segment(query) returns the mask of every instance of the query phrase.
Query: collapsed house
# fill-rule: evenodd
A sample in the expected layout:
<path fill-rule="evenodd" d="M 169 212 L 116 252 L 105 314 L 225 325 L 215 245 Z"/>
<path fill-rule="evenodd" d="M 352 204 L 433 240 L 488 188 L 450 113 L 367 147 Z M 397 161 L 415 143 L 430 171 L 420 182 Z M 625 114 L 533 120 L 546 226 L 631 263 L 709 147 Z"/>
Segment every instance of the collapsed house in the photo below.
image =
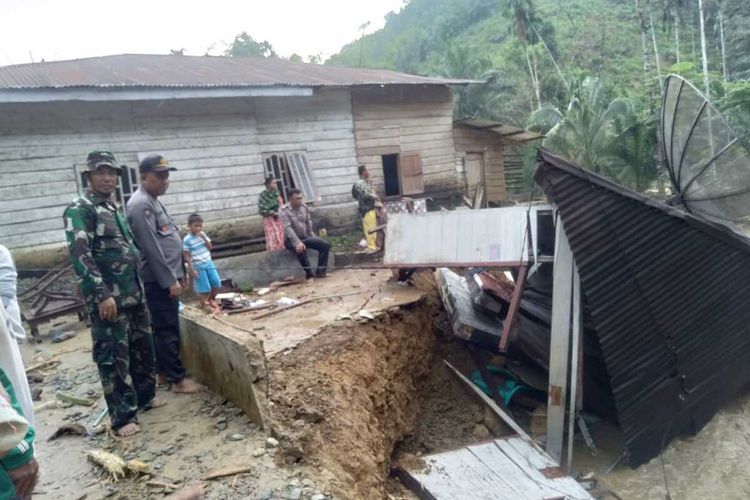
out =
<path fill-rule="evenodd" d="M 750 283 L 750 242 L 738 226 L 747 220 L 747 175 L 750 153 L 703 96 L 680 77 L 669 77 L 664 102 L 663 136 L 675 196 L 672 204 L 663 203 L 619 185 L 541 149 L 534 178 L 553 206 L 555 230 L 538 223 L 546 209 L 534 206 L 487 210 L 496 214 L 468 212 L 454 235 L 482 227 L 484 240 L 457 237 L 458 246 L 474 251 L 474 260 L 460 257 L 445 261 L 446 246 L 409 254 L 408 249 L 397 245 L 385 258 L 389 265 L 504 268 L 513 270 L 513 280 L 493 279 L 471 270 L 464 278 L 446 268 L 438 271 L 437 278 L 455 335 L 548 370 L 547 450 L 560 460 L 564 431 L 571 437 L 576 410 L 569 413 L 568 429 L 564 429 L 566 405 L 586 408 L 618 425 L 629 464 L 635 467 L 658 455 L 675 436 L 698 432 L 717 411 L 750 383 L 748 364 L 750 356 Z M 449 214 L 426 214 L 420 221 L 390 220 L 389 237 L 402 234 L 404 228 L 437 226 L 429 217 L 442 219 L 439 227 L 451 226 Z M 521 228 L 495 223 L 475 223 L 505 216 L 520 218 Z M 555 237 L 554 264 L 537 247 Z M 575 381 L 578 370 L 582 373 L 582 397 Z M 505 253 L 491 250 L 505 244 Z"/>

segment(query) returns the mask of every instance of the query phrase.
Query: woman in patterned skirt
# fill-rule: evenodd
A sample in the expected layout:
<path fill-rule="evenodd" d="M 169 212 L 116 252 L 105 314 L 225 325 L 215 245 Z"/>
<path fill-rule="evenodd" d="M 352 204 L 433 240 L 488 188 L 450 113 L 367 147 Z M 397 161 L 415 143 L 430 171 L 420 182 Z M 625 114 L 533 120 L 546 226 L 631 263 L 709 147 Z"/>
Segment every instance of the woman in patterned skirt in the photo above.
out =
<path fill-rule="evenodd" d="M 270 175 L 265 181 L 266 188 L 261 194 L 259 200 L 259 213 L 263 216 L 263 220 L 266 248 L 268 252 L 279 250 L 284 248 L 284 228 L 283 223 L 279 217 L 279 210 L 282 204 L 282 200 L 277 187 L 275 179 Z"/>

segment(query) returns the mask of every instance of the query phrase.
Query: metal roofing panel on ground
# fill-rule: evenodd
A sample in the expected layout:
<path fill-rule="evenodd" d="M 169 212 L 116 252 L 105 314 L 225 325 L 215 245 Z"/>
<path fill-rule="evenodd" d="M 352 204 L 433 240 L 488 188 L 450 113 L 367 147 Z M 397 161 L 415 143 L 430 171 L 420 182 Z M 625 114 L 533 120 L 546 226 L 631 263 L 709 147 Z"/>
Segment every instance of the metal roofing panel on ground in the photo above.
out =
<path fill-rule="evenodd" d="M 331 86 L 388 85 L 438 85 L 480 83 L 473 80 L 435 78 L 408 74 L 382 69 L 368 69 L 297 63 L 274 58 L 155 55 L 123 54 L 82 59 L 15 65 L 0 67 L 0 89 L 93 88 L 187 87 L 191 88 L 212 87 L 250 87 L 283 86 L 322 87 Z"/>
<path fill-rule="evenodd" d="M 697 432 L 723 404 L 732 399 L 750 380 L 750 241 L 724 226 L 699 219 L 608 181 L 541 150 L 535 179 L 558 208 L 580 273 L 582 288 L 601 347 L 610 379 L 620 425 L 631 465 L 639 465 L 659 454 L 665 444 L 677 435 Z"/>
<path fill-rule="evenodd" d="M 527 248 L 527 214 L 530 209 L 531 234 L 536 235 L 537 222 L 536 211 L 550 207 L 525 207 L 519 206 L 477 210 L 462 210 L 434 212 L 420 215 L 404 214 L 395 214 L 388 220 L 384 264 L 393 265 L 438 267 L 447 266 L 501 266 L 516 265 L 529 260 Z"/>

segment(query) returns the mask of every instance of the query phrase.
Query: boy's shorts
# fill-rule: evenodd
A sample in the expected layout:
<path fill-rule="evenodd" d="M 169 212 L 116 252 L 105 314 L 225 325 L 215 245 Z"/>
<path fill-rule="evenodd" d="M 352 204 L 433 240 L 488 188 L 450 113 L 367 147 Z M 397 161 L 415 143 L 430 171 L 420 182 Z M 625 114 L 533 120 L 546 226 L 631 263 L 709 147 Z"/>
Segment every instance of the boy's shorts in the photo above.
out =
<path fill-rule="evenodd" d="M 195 279 L 194 287 L 196 292 L 202 294 L 206 294 L 210 292 L 212 288 L 221 288 L 221 280 L 213 262 L 210 262 L 204 265 L 195 267 L 196 271 L 198 275 Z"/>

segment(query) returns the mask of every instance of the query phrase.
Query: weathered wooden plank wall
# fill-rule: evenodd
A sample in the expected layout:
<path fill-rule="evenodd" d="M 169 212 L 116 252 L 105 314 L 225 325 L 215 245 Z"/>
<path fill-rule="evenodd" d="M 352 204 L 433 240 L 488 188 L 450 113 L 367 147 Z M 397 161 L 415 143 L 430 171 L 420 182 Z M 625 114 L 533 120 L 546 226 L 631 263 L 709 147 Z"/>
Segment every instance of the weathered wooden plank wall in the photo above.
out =
<path fill-rule="evenodd" d="M 482 153 L 484 158 L 485 176 L 485 194 L 488 202 L 501 203 L 507 200 L 504 164 L 504 145 L 498 134 L 466 127 L 456 126 L 453 131 L 457 159 L 465 158 L 467 153 Z"/>
<path fill-rule="evenodd" d="M 433 86 L 429 87 L 415 86 L 392 86 L 387 87 L 352 89 L 352 106 L 358 162 L 367 165 L 377 190 L 382 194 L 384 190 L 382 160 L 381 155 L 399 153 L 420 153 L 422 160 L 425 193 L 436 194 L 455 192 L 457 185 L 452 129 L 453 125 L 452 95 L 447 87 Z"/>
<path fill-rule="evenodd" d="M 524 175 L 524 171 L 523 146 L 511 143 L 505 145 L 505 157 L 504 162 L 506 187 L 508 192 L 517 193 L 523 191 Z"/>
<path fill-rule="evenodd" d="M 164 200 L 179 223 L 191 212 L 200 211 L 209 223 L 222 223 L 257 217 L 257 198 L 262 188 L 264 174 L 261 158 L 263 152 L 307 150 L 308 161 L 322 196 L 322 205 L 352 205 L 349 188 L 356 178 L 356 164 L 349 89 L 324 90 L 311 97 L 235 99 L 209 99 L 182 101 L 105 103 L 56 103 L 13 105 L 0 105 L 0 241 L 12 249 L 64 242 L 62 211 L 77 193 L 74 165 L 83 162 L 87 153 L 94 149 L 112 150 L 125 165 L 136 166 L 139 153 L 160 152 L 180 171 L 173 173 L 170 189 Z"/>

